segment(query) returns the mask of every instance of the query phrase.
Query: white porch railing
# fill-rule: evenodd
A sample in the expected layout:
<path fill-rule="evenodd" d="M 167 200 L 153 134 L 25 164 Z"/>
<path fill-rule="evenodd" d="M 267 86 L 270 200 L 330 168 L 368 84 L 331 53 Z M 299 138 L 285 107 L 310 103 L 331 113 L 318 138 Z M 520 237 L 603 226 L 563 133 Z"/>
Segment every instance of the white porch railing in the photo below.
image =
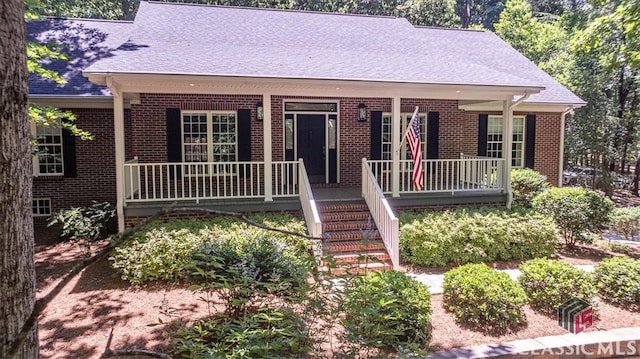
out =
<path fill-rule="evenodd" d="M 504 159 L 481 157 L 465 157 L 460 159 L 449 159 L 423 160 L 424 182 L 424 189 L 420 192 L 467 192 L 481 190 L 504 190 L 502 175 L 504 168 Z M 383 193 L 392 193 L 392 160 L 369 160 L 368 163 Z M 412 177 L 414 163 L 410 160 L 402 160 L 400 164 L 400 174 L 399 193 L 417 193 L 414 188 Z"/>
<path fill-rule="evenodd" d="M 305 166 L 303 160 L 299 158 L 298 171 L 298 177 L 300 180 L 300 196 L 299 196 L 309 234 L 314 237 L 322 237 L 322 225 L 318 211 L 307 175 Z"/>
<path fill-rule="evenodd" d="M 399 269 L 399 223 L 398 219 L 393 212 L 376 180 L 367 160 L 363 157 L 362 164 L 362 195 L 366 202 L 380 235 L 392 261 L 393 269 Z"/>
<path fill-rule="evenodd" d="M 139 190 L 139 186 L 140 182 L 139 177 L 139 171 L 125 171 L 125 189 L 124 193 L 126 199 L 131 198 L 133 194 L 137 193 Z M 138 157 L 134 157 L 134 158 L 130 160 L 125 162 L 125 164 L 138 164 Z"/>
<path fill-rule="evenodd" d="M 178 200 L 189 200 L 196 201 L 214 199 L 229 199 L 260 198 L 265 196 L 264 181 L 264 162 L 231 162 L 173 163 L 139 163 L 130 161 L 124 164 L 126 203 Z M 272 191 L 273 197 L 298 196 L 298 180 L 297 161 L 279 161 L 272 163 Z"/>

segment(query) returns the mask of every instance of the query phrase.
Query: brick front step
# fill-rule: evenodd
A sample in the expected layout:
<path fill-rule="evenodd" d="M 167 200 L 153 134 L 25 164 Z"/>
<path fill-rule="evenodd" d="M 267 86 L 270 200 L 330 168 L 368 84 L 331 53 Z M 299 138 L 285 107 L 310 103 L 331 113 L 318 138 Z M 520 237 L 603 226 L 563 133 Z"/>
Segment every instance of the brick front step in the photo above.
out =
<path fill-rule="evenodd" d="M 345 221 L 362 221 L 366 226 L 367 221 L 370 217 L 370 213 L 368 212 L 336 212 L 324 213 L 320 210 L 320 218 L 323 223 L 327 222 L 328 223 L 332 222 Z"/>
<path fill-rule="evenodd" d="M 383 270 L 391 270 L 393 266 L 389 263 L 374 263 L 370 262 L 372 263 L 350 266 L 346 266 L 335 268 L 328 269 L 328 267 L 322 266 L 318 269 L 322 272 L 326 272 L 331 275 L 336 276 L 347 274 L 350 275 L 356 275 L 365 274 L 372 271 Z"/>
<path fill-rule="evenodd" d="M 343 231 L 352 231 L 356 230 L 365 231 L 371 230 L 375 231 L 376 229 L 375 224 L 372 220 L 369 224 L 369 221 L 364 222 L 362 221 L 341 221 L 337 222 L 333 222 L 323 223 L 323 227 L 325 232 Z M 366 228 L 370 226 L 372 228 Z"/>
<path fill-rule="evenodd" d="M 346 253 L 334 254 L 330 254 L 322 259 L 322 266 L 328 266 L 330 262 L 338 266 L 341 266 L 351 264 L 378 263 L 386 263 L 390 261 L 390 257 L 386 251 L 380 251 L 378 252 Z"/>
<path fill-rule="evenodd" d="M 345 231 L 325 232 L 324 234 L 326 241 L 330 242 L 341 241 L 349 241 L 347 240 L 356 241 L 361 241 L 365 239 L 362 232 L 358 230 L 354 231 Z M 374 233 L 370 233 L 367 240 L 376 240 L 380 239 L 379 233 L 376 230 Z"/>
<path fill-rule="evenodd" d="M 368 212 L 368 208 L 366 204 L 356 203 L 358 204 L 337 204 L 319 205 L 319 210 L 321 213 L 340 212 Z"/>
<path fill-rule="evenodd" d="M 322 245 L 325 253 L 332 253 L 357 252 L 362 252 L 386 250 L 384 244 L 381 240 L 370 240 L 366 244 L 360 241 L 346 241 L 328 242 Z"/>

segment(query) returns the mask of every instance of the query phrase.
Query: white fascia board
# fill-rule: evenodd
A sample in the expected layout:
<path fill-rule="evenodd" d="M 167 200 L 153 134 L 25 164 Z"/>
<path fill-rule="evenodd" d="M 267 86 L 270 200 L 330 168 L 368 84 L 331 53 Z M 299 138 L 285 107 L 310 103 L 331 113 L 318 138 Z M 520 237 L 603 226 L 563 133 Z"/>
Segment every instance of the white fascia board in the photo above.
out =
<path fill-rule="evenodd" d="M 88 95 L 84 96 L 64 95 L 46 95 L 37 94 L 33 95 L 29 95 L 29 101 L 34 104 L 41 106 L 48 106 L 62 108 L 86 108 L 109 109 L 113 108 L 113 96 L 109 95 Z M 125 101 L 125 108 L 130 108 L 130 103 L 139 103 L 139 94 L 127 94 Z"/>
<path fill-rule="evenodd" d="M 106 77 L 110 78 L 125 92 L 141 93 L 232 94 L 256 94 L 267 93 L 285 96 L 289 95 L 323 97 L 352 97 L 389 98 L 397 96 L 405 98 L 419 98 L 465 100 L 501 100 L 515 96 L 520 96 L 527 91 L 531 93 L 538 93 L 545 88 L 539 87 L 450 84 L 430 84 L 398 82 L 336 80 L 225 77 L 207 76 L 152 74 L 106 74 L 84 73 L 93 82 L 99 84 L 106 83 Z"/>
<path fill-rule="evenodd" d="M 566 111 L 567 107 L 578 108 L 585 106 L 585 103 L 568 104 L 566 103 L 534 103 L 525 101 L 516 107 L 513 111 L 520 112 L 549 112 L 553 113 Z M 498 101 L 460 101 L 458 108 L 465 111 L 470 111 L 477 112 L 481 111 L 488 112 L 502 112 L 502 104 Z"/>

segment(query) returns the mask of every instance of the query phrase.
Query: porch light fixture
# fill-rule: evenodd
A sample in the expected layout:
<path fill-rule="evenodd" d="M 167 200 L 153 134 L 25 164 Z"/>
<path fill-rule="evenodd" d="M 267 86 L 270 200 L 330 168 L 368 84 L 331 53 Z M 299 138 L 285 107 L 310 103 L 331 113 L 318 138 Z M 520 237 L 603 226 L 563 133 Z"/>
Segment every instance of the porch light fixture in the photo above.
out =
<path fill-rule="evenodd" d="M 367 119 L 366 114 L 366 106 L 364 103 L 360 103 L 358 106 L 358 122 L 366 122 Z"/>
<path fill-rule="evenodd" d="M 263 121 L 264 115 L 263 102 L 258 102 L 256 105 L 256 120 L 259 121 Z"/>

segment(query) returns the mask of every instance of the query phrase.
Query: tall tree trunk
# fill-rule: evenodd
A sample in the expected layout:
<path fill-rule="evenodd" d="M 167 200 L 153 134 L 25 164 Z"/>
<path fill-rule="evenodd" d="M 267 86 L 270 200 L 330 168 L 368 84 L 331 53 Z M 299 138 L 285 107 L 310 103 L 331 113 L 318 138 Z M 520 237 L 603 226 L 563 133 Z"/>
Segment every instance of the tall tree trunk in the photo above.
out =
<path fill-rule="evenodd" d="M 2 214 L 0 218 L 0 359 L 9 356 L 10 347 L 34 309 L 35 299 L 34 243 L 31 202 L 32 196 L 32 172 L 29 123 L 27 105 L 28 86 L 27 81 L 24 0 L 1 0 L 0 5 L 0 210 Z M 37 329 L 34 328 L 17 351 L 17 358 L 38 358 Z"/>

